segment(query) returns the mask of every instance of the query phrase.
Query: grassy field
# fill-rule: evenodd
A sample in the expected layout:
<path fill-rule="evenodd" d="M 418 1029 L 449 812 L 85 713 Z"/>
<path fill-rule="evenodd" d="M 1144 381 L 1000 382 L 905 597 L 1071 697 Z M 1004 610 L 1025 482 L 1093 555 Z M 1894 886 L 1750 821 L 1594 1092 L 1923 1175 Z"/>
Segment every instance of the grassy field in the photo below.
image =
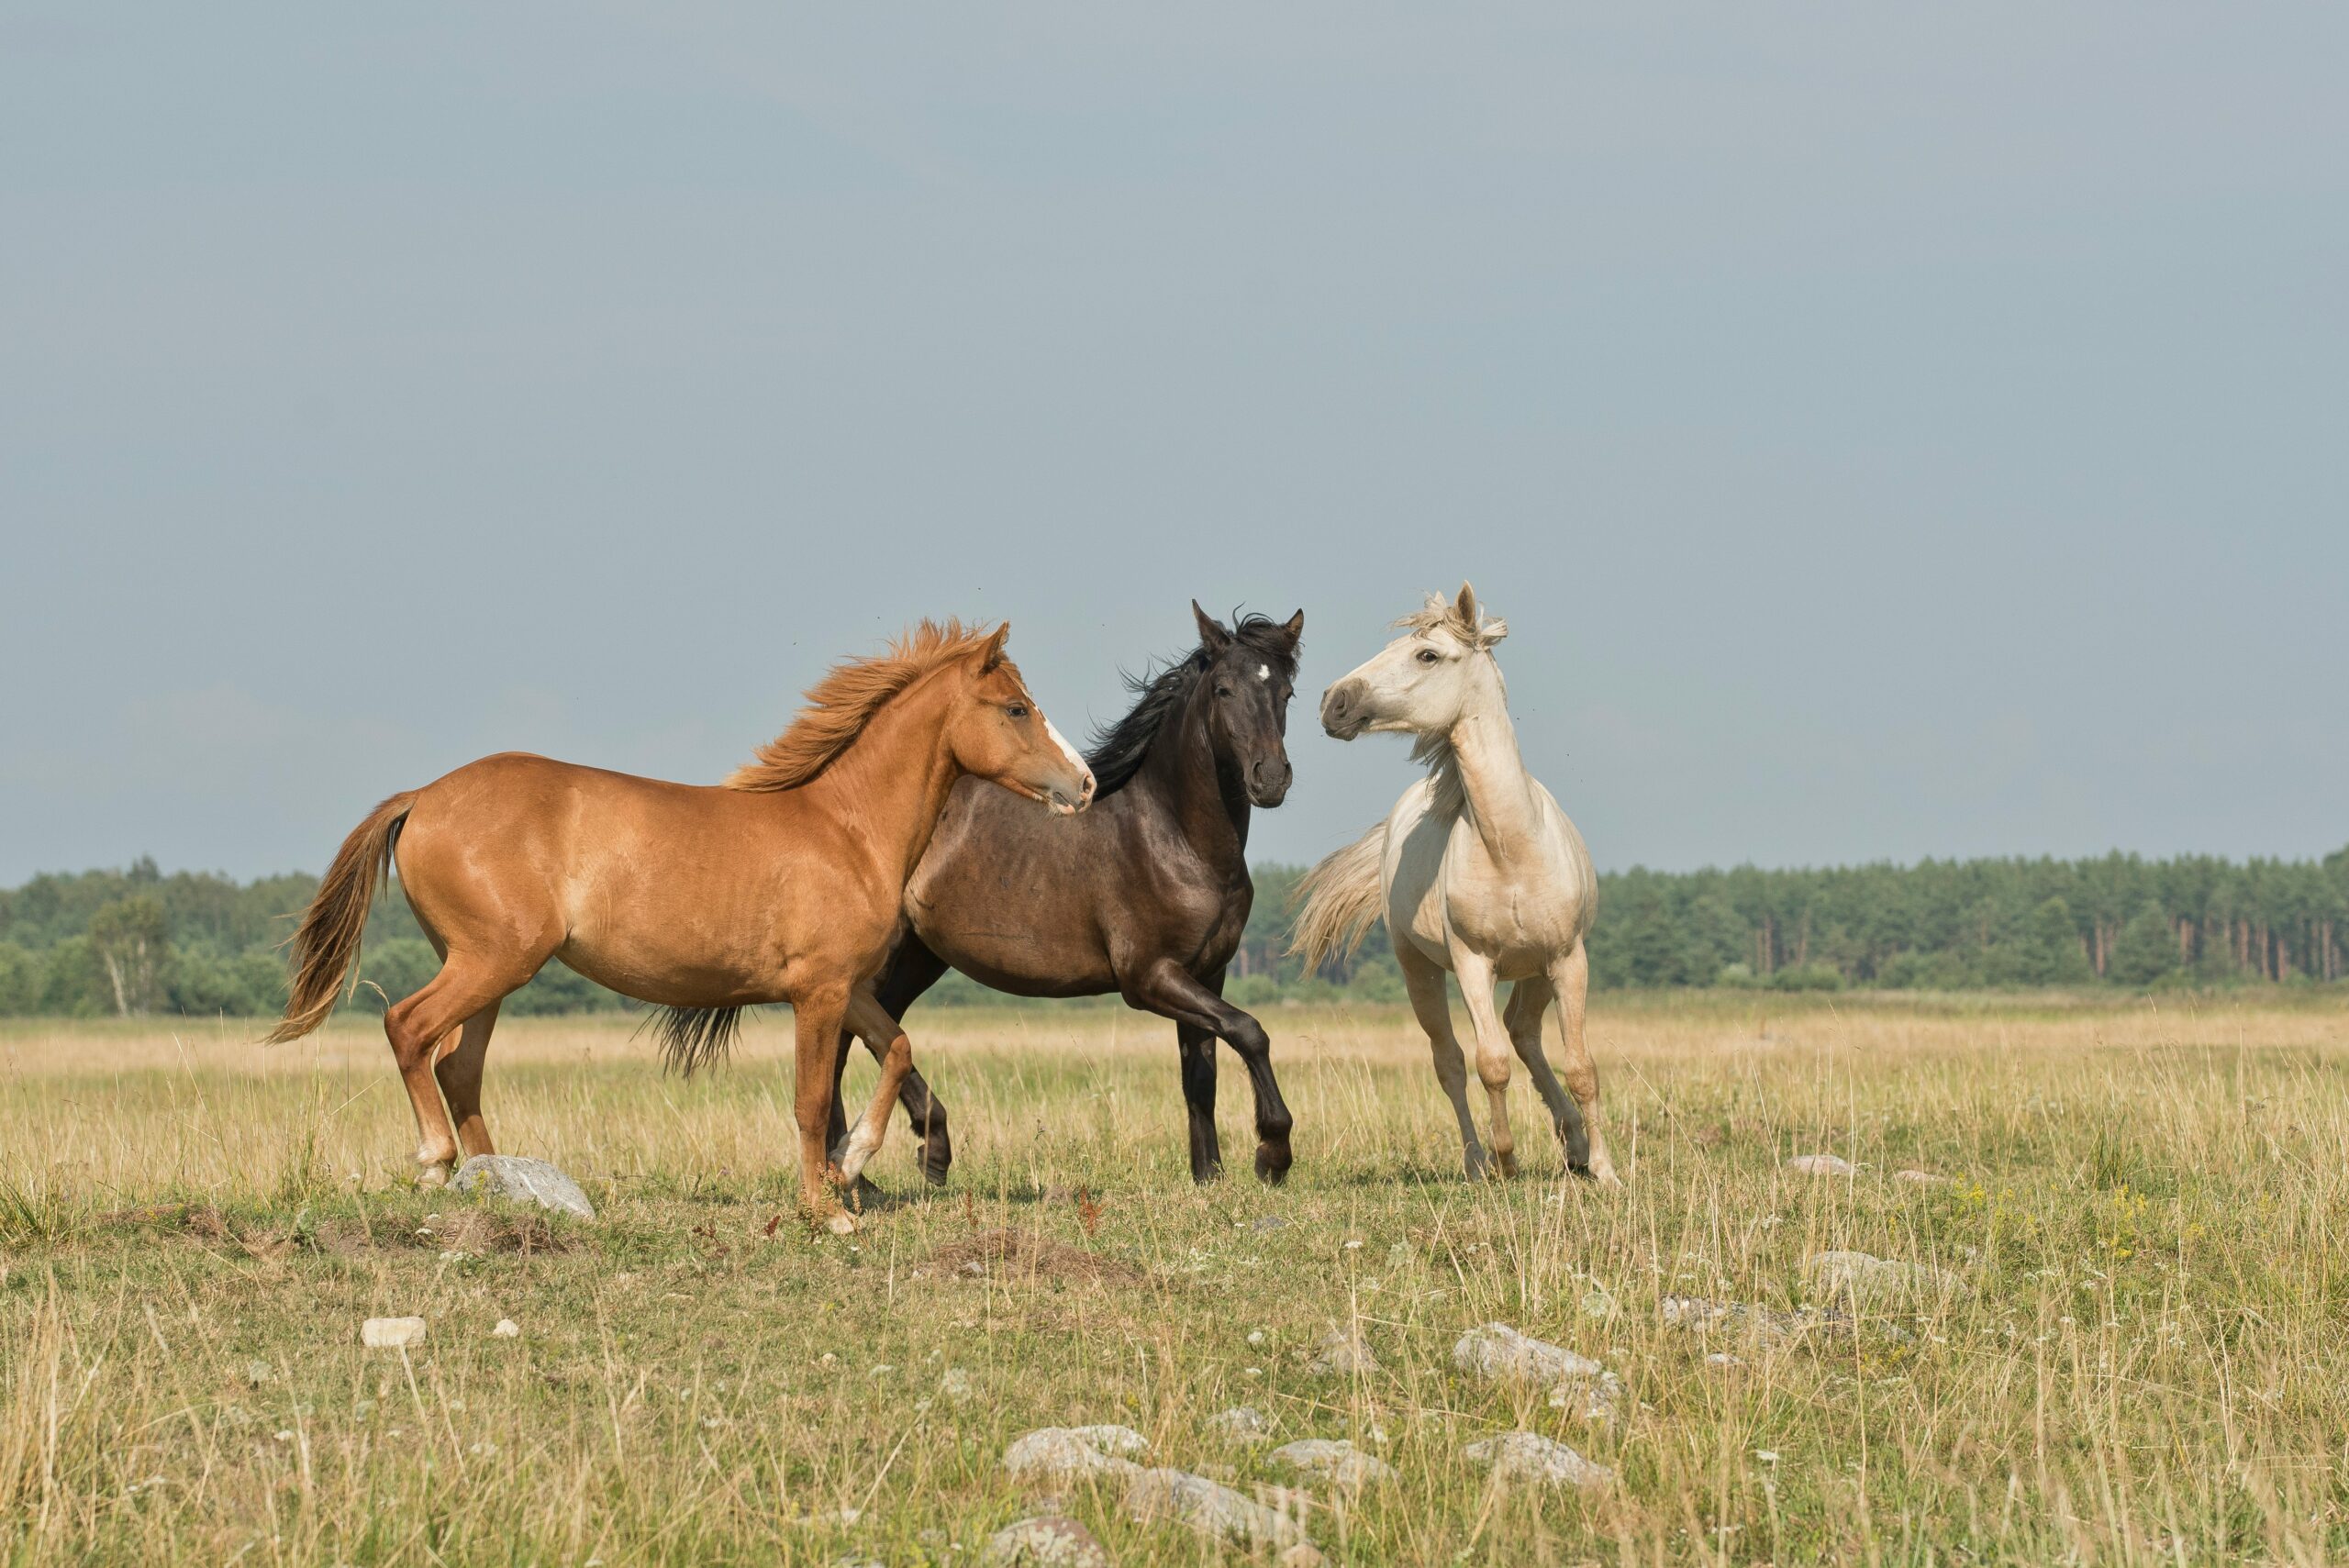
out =
<path fill-rule="evenodd" d="M 2349 1025 L 2336 1004 L 1602 997 L 1592 1016 L 1621 1193 L 1570 1184 L 1521 1073 L 1511 1093 L 1527 1176 L 1471 1188 L 1419 1036 L 1400 1011 L 1275 1008 L 1266 1016 L 1297 1125 L 1295 1176 L 1275 1191 L 1250 1179 L 1246 1081 L 1225 1056 L 1223 1131 L 1232 1180 L 1189 1184 L 1171 1028 L 1111 1008 L 917 1013 L 918 1056 L 953 1113 L 958 1161 L 950 1188 L 922 1188 L 901 1123 L 874 1170 L 890 1197 L 856 1237 L 813 1236 L 793 1216 L 786 1020 L 764 1017 L 731 1068 L 686 1084 L 664 1078 L 623 1020 L 511 1022 L 493 1046 L 488 1113 L 501 1149 L 551 1158 L 581 1179 L 603 1212 L 592 1228 L 484 1208 L 408 1184 L 413 1129 L 379 1033 L 363 1018 L 273 1051 L 237 1027 L 0 1026 L 0 1561 L 291 1563 L 976 1562 L 990 1532 L 1030 1509 L 999 1463 L 1007 1442 L 1037 1425 L 1119 1421 L 1151 1439 L 1152 1459 L 1252 1487 L 1275 1478 L 1203 1419 L 1244 1401 L 1293 1436 L 1349 1438 L 1393 1463 L 1400 1479 L 1313 1507 L 1307 1528 L 1335 1562 L 2326 1562 L 2349 1552 Z M 1841 1248 L 1933 1265 L 1956 1282 L 1869 1299 L 1854 1332 L 1812 1332 L 1778 1347 L 1668 1328 L 1664 1296 L 1824 1307 L 1805 1260 Z M 1602 1360 L 1629 1387 L 1611 1421 L 1464 1377 L 1451 1364 L 1462 1331 L 1496 1319 Z M 1590 1494 L 1492 1489 L 1461 1448 L 1517 1427 L 1559 1438 L 1618 1473 Z M 1111 1485 L 1064 1498 L 1123 1564 L 1245 1557 L 1168 1524 L 1129 1521 Z M 1308 1372 L 1312 1347 L 1334 1327 L 1359 1331 L 1380 1368 L 1334 1379 Z M 362 1318 L 427 1317 L 430 1340 L 407 1353 L 362 1349 Z M 1854 1177 L 1799 1175 L 1783 1162 L 1819 1151 L 1856 1162 Z"/>

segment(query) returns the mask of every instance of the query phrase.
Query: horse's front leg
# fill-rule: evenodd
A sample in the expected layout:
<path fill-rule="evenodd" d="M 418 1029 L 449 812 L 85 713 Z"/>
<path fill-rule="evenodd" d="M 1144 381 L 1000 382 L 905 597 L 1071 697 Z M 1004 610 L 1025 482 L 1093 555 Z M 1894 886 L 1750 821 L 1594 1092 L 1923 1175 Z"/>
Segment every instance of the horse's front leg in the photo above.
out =
<path fill-rule="evenodd" d="M 827 1184 L 829 1125 L 831 1118 L 840 1034 L 847 1006 L 846 991 L 812 991 L 792 997 L 795 1024 L 795 1117 L 799 1139 L 802 1207 L 811 1219 L 837 1217 L 844 1222 Z"/>
<path fill-rule="evenodd" d="M 1495 1005 L 1496 968 L 1492 961 L 1454 939 L 1452 948 L 1453 967 L 1476 1034 L 1475 1070 L 1488 1095 L 1492 1153 L 1497 1173 L 1505 1178 L 1516 1175 L 1514 1140 L 1508 1118 L 1506 1093 L 1511 1073 L 1512 1048 Z"/>
<path fill-rule="evenodd" d="M 1200 981 L 1170 959 L 1151 965 L 1123 989 L 1128 1004 L 1207 1031 L 1230 1044 L 1247 1067 L 1255 1098 L 1255 1121 L 1260 1141 L 1254 1166 L 1260 1180 L 1275 1185 L 1284 1180 L 1294 1157 L 1290 1143 L 1294 1119 L 1283 1100 L 1271 1063 L 1269 1037 L 1256 1018 L 1225 1002 L 1220 994 L 1221 976 L 1219 973 L 1212 986 Z M 1213 1170 L 1201 1173 L 1196 1124 L 1201 1109 L 1194 1099 L 1194 1179 L 1212 1179 Z M 1212 1138 L 1212 1092 L 1206 1108 Z M 1186 1095 L 1190 1087 L 1186 1057 Z"/>
<path fill-rule="evenodd" d="M 1195 1183 L 1205 1184 L 1222 1175 L 1219 1140 L 1215 1119 L 1218 1068 L 1215 1055 L 1217 1038 L 1209 1029 L 1179 1020 L 1176 1024 L 1182 1083 L 1188 1118 L 1190 1165 Z"/>

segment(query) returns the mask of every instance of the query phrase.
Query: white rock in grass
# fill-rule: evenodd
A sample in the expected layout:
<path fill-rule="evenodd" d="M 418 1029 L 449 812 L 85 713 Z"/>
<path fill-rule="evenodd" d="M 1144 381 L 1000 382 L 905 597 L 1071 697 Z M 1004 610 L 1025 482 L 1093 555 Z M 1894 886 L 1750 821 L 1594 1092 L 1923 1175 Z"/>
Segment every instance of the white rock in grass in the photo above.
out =
<path fill-rule="evenodd" d="M 1455 1344 L 1454 1365 L 1468 1375 L 1551 1391 L 1551 1405 L 1562 1408 L 1579 1404 L 1586 1418 L 1604 1418 L 1624 1390 L 1620 1378 L 1598 1362 L 1557 1345 L 1531 1337 L 1497 1321 L 1469 1331 Z"/>
<path fill-rule="evenodd" d="M 363 1321 L 362 1329 L 362 1344 L 368 1348 L 398 1349 L 421 1344 L 428 1336 L 427 1320 L 419 1317 L 372 1318 Z"/>
<path fill-rule="evenodd" d="M 1147 1441 L 1130 1429 L 1116 1426 L 1098 1426 L 1075 1429 L 1046 1428 L 1026 1433 L 1007 1448 L 1003 1467 L 1016 1478 L 1062 1481 L 1099 1473 L 1120 1473 L 1136 1468 L 1128 1456 L 1146 1451 Z"/>
<path fill-rule="evenodd" d="M 1375 1373 L 1379 1369 L 1379 1362 L 1369 1346 L 1357 1333 L 1333 1329 L 1318 1342 L 1315 1354 L 1307 1370 L 1316 1376 L 1347 1376 Z"/>
<path fill-rule="evenodd" d="M 1350 1440 L 1309 1439 L 1294 1441 L 1273 1451 L 1266 1458 L 1271 1463 L 1327 1485 L 1350 1489 L 1395 1479 L 1397 1472 L 1383 1460 L 1357 1449 Z"/>
<path fill-rule="evenodd" d="M 520 1156 L 489 1154 L 470 1156 L 458 1167 L 451 1184 L 459 1193 L 483 1192 L 512 1200 L 534 1203 L 545 1209 L 566 1212 L 592 1222 L 597 1216 L 578 1184 L 549 1162 Z"/>
<path fill-rule="evenodd" d="M 1132 1469 L 1125 1499 L 1126 1510 L 1137 1520 L 1174 1519 L 1207 1536 L 1265 1546 L 1288 1546 L 1307 1540 L 1299 1521 L 1288 1512 L 1277 1510 L 1209 1479 L 1174 1469 Z"/>
<path fill-rule="evenodd" d="M 1594 1488 L 1612 1481 L 1613 1471 L 1584 1457 L 1566 1445 L 1532 1432 L 1516 1431 L 1467 1445 L 1462 1454 L 1473 1463 L 1490 1469 L 1496 1481 Z"/>
<path fill-rule="evenodd" d="M 1851 1251 L 1829 1251 L 1812 1255 L 1806 1262 L 1806 1273 L 1812 1289 L 1820 1296 L 1848 1297 L 1856 1303 L 1914 1293 L 1931 1296 L 1963 1294 L 1967 1288 L 1960 1278 L 1931 1266 Z"/>
<path fill-rule="evenodd" d="M 1949 1177 L 1923 1170 L 1912 1168 L 1894 1173 L 1893 1181 L 1914 1185 L 1934 1185 L 1946 1184 L 1951 1181 Z"/>
<path fill-rule="evenodd" d="M 518 1323 L 509 1318 L 500 1318 L 492 1330 L 492 1337 L 506 1339 L 519 1337 L 521 1331 Z"/>
<path fill-rule="evenodd" d="M 1264 1413 L 1252 1407 L 1243 1406 L 1227 1409 L 1207 1418 L 1205 1424 L 1209 1432 L 1232 1441 L 1252 1441 L 1270 1436 L 1275 1425 Z"/>
<path fill-rule="evenodd" d="M 1848 1176 L 1855 1173 L 1855 1167 L 1848 1162 L 1831 1153 L 1817 1153 L 1795 1156 L 1787 1162 L 1787 1168 L 1797 1173 L 1814 1175 L 1836 1175 Z"/>
<path fill-rule="evenodd" d="M 1089 1532 L 1078 1521 L 1058 1515 L 1043 1515 L 1014 1522 L 992 1537 L 980 1559 L 986 1568 L 1112 1568 L 1110 1557 Z"/>

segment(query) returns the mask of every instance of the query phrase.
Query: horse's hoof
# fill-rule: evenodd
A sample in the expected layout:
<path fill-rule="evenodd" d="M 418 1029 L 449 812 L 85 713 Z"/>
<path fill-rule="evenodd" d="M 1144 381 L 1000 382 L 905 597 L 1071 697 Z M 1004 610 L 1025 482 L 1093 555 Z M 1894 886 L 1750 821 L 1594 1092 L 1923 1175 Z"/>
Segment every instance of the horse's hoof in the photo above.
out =
<path fill-rule="evenodd" d="M 417 1179 L 419 1188 L 436 1188 L 447 1185 L 451 1175 L 451 1167 L 446 1163 L 436 1163 L 421 1166 Z"/>
<path fill-rule="evenodd" d="M 1264 1184 L 1276 1186 L 1284 1184 L 1293 1160 L 1292 1152 L 1285 1146 L 1276 1149 L 1260 1148 L 1255 1160 L 1255 1172 L 1258 1178 Z"/>
<path fill-rule="evenodd" d="M 926 1184 L 932 1186 L 943 1186 L 947 1184 L 952 1162 L 950 1154 L 944 1154 L 934 1160 L 925 1155 L 921 1162 L 921 1173 Z"/>
<path fill-rule="evenodd" d="M 855 1233 L 859 1227 L 857 1219 L 846 1211 L 835 1213 L 824 1221 L 825 1229 L 832 1234 L 844 1237 Z"/>

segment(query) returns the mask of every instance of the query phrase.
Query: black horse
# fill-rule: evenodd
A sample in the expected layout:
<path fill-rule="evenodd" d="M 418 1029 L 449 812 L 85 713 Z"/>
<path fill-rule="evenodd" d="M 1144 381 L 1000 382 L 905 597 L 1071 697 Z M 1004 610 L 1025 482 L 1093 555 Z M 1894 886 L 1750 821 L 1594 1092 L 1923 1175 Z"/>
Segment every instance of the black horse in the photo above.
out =
<path fill-rule="evenodd" d="M 996 989 L 1031 997 L 1120 994 L 1128 1005 L 1175 1021 L 1195 1181 L 1212 1180 L 1222 1169 L 1214 1116 L 1217 1037 L 1239 1052 L 1254 1089 L 1258 1177 L 1277 1184 L 1291 1164 L 1291 1118 L 1273 1073 L 1268 1036 L 1254 1018 L 1222 999 L 1224 977 L 1249 916 L 1254 892 L 1244 856 L 1252 806 L 1277 806 L 1292 783 L 1284 739 L 1304 612 L 1283 623 L 1251 615 L 1229 630 L 1193 603 L 1201 644 L 1191 655 L 1132 684 L 1141 695 L 1130 714 L 1097 735 L 1087 759 L 1098 784 L 1093 806 L 1069 820 L 1049 820 L 1000 789 L 957 785 L 905 894 L 909 929 L 875 984 L 879 1003 L 896 1018 L 951 966 Z M 952 1159 L 946 1112 L 918 1072 L 906 1078 L 901 1102 L 923 1145 L 923 1173 L 932 1184 L 944 1182 Z M 843 1032 L 835 1076 L 833 1145 L 845 1134 L 836 1086 L 851 1038 Z"/>

